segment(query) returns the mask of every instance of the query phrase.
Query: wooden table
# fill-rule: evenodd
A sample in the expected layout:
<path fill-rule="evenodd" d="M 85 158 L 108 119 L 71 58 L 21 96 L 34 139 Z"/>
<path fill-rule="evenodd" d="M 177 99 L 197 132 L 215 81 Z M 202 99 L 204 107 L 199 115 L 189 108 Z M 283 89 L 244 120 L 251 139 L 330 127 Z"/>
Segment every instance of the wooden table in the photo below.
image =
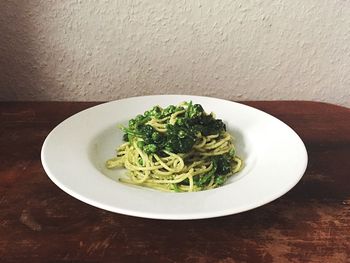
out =
<path fill-rule="evenodd" d="M 309 164 L 306 172 L 299 184 L 284 196 L 265 206 L 240 214 L 214 219 L 186 221 L 168 221 L 144 219 L 111 213 L 88 205 L 75 199 L 62 191 L 49 180 L 41 166 L 40 155 L 41 146 L 47 134 L 59 123 L 69 116 L 98 103 L 56 102 L 0 102 L 0 262 L 223 262 L 350 262 L 350 109 L 329 104 L 313 102 L 269 101 L 271 102 L 243 102 L 263 110 L 279 118 L 293 128 L 305 142 L 309 156 Z"/>

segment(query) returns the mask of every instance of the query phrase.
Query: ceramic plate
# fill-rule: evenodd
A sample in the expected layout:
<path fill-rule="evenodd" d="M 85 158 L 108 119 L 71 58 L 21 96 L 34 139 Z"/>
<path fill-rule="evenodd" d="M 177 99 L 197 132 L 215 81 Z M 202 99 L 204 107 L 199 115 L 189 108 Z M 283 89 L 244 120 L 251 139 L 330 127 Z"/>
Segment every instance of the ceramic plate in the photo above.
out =
<path fill-rule="evenodd" d="M 177 95 L 161 95 L 157 96 L 134 97 L 105 103 L 80 112 L 67 119 L 53 129 L 46 139 L 42 148 L 41 157 L 43 166 L 50 179 L 65 192 L 86 203 L 112 212 L 141 217 L 159 219 L 195 219 L 216 217 L 238 213 L 261 206 L 283 195 L 297 184 L 303 175 L 307 165 L 307 153 L 303 142 L 293 130 L 281 121 L 270 115 L 254 108 L 242 104 L 215 98 L 195 96 Z M 168 193 L 142 187 L 137 187 L 120 183 L 117 178 L 127 171 L 123 169 L 113 170 L 107 170 L 104 165 L 105 161 L 114 156 L 116 147 L 122 143 L 122 133 L 116 125 L 127 124 L 128 120 L 150 108 L 155 105 L 165 106 L 191 100 L 203 106 L 206 112 L 215 112 L 217 117 L 225 122 L 229 132 L 234 135 L 238 156 L 243 158 L 245 165 L 242 171 L 231 177 L 225 185 L 216 189 L 199 192 L 185 193 Z"/>

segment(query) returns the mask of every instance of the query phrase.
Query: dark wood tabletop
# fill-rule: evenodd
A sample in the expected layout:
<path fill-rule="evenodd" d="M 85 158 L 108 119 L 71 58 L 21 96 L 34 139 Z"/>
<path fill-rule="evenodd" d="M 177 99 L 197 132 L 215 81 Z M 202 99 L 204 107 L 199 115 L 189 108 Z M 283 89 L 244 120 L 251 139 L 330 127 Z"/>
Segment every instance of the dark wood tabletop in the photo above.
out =
<path fill-rule="evenodd" d="M 266 205 L 244 213 L 214 219 L 176 221 L 144 219 L 112 213 L 88 205 L 70 196 L 58 188 L 46 175 L 41 165 L 40 152 L 43 141 L 50 131 L 63 120 L 75 113 L 99 103 L 85 102 L 0 102 L 0 262 L 223 262 L 350 262 L 350 109 L 325 103 L 292 101 L 268 101 L 264 102 L 242 102 L 276 116 L 294 129 L 305 143 L 309 157 L 308 169 L 299 183 L 284 196 Z"/>

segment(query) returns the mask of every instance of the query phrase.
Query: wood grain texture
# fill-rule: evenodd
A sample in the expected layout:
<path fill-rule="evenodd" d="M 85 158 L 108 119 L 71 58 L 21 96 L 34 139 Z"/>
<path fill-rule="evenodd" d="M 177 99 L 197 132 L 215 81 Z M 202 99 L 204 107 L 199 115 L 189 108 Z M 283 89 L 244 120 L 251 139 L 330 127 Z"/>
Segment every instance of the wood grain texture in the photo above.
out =
<path fill-rule="evenodd" d="M 77 200 L 62 191 L 52 183 L 43 170 L 40 160 L 41 146 L 46 136 L 55 126 L 66 118 L 79 111 L 99 103 L 57 102 L 0 102 L 0 262 L 223 262 L 350 262 L 350 109 L 329 104 L 313 102 L 271 101 L 269 102 L 243 102 L 263 110 L 279 118 L 293 128 L 305 142 L 309 156 L 309 164 L 306 172 L 299 184 L 284 196 L 267 205 L 241 214 L 206 220 L 168 221 L 144 219 L 116 214 L 92 207 Z"/>

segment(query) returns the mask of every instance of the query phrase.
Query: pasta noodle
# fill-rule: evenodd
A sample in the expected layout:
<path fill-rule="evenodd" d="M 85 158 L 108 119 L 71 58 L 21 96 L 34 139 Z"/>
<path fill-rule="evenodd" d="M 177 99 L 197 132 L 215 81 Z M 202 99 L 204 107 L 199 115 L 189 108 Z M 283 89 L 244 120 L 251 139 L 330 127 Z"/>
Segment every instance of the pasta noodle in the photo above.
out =
<path fill-rule="evenodd" d="M 127 178 L 123 177 L 119 180 L 124 183 L 148 187 L 164 191 L 179 192 L 191 192 L 212 189 L 222 185 L 231 175 L 240 171 L 243 166 L 242 160 L 236 154 L 232 136 L 226 130 L 225 125 L 216 120 L 213 114 L 209 115 L 199 108 L 197 115 L 191 117 L 189 112 L 196 106 L 192 102 L 181 104 L 167 114 L 166 110 L 156 106 L 158 114 L 146 114 L 139 118 L 141 124 L 133 130 L 129 128 L 123 128 L 128 141 L 119 146 L 116 151 L 116 156 L 105 163 L 108 169 L 127 168 Z M 186 142 L 193 142 L 193 145 L 186 151 L 172 150 L 169 141 L 175 150 L 176 146 L 187 147 Z M 140 133 L 141 127 L 145 131 L 147 127 L 151 132 L 148 137 Z M 206 129 L 212 129 L 214 122 L 221 128 L 207 133 Z M 153 137 L 158 137 L 164 139 L 159 144 Z M 178 129 L 173 138 L 170 133 L 173 129 Z M 195 124 L 205 122 L 201 119 L 208 120 L 208 125 Z M 146 143 L 151 137 L 155 140 L 150 143 Z M 182 124 L 186 120 L 186 125 Z M 197 126 L 197 130 L 192 129 Z"/>

